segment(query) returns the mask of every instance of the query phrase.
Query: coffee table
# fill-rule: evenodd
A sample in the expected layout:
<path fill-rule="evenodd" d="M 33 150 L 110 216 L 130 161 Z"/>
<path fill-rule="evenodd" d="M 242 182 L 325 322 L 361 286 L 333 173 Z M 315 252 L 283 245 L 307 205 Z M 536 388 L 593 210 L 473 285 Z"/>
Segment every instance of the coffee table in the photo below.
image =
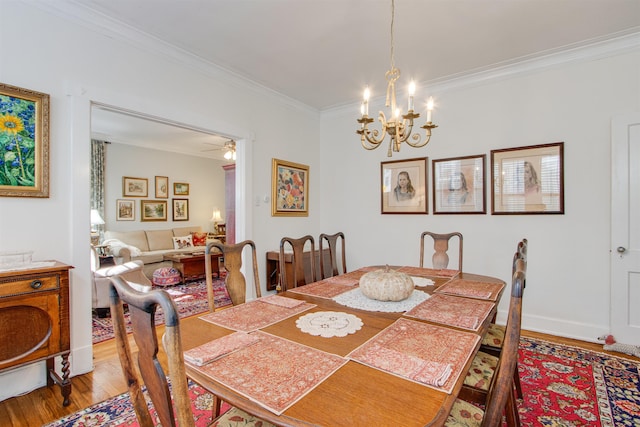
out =
<path fill-rule="evenodd" d="M 164 255 L 163 259 L 167 261 L 171 261 L 173 268 L 176 268 L 181 274 L 183 279 L 183 283 L 189 280 L 201 279 L 205 277 L 205 257 L 204 253 L 197 252 L 195 253 L 171 253 Z M 217 274 L 217 277 L 220 278 L 219 263 L 219 258 L 223 255 L 219 253 L 214 254 L 210 254 L 212 263 L 212 273 Z"/>

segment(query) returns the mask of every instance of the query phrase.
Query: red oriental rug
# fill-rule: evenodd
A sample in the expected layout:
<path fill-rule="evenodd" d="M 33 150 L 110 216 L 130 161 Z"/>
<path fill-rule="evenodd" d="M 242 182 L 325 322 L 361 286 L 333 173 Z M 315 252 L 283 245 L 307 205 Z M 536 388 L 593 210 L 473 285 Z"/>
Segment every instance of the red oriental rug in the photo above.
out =
<path fill-rule="evenodd" d="M 207 297 L 206 284 L 206 280 L 200 280 L 164 288 L 171 296 L 177 306 L 180 318 L 188 317 L 209 311 Z M 114 338 L 112 321 L 110 317 L 100 318 L 95 315 L 92 317 L 93 327 L 93 344 Z M 217 308 L 231 305 L 231 300 L 224 284 L 224 279 L 213 279 L 214 296 Z M 164 324 L 164 317 L 160 308 L 156 315 L 156 324 Z M 128 312 L 125 312 L 125 320 L 129 325 L 129 319 Z M 130 332 L 129 326 L 127 329 Z"/>
<path fill-rule="evenodd" d="M 536 339 L 522 338 L 519 363 L 524 397 L 518 404 L 522 427 L 541 426 L 547 427 L 600 426 L 625 427 L 640 426 L 640 365 L 639 361 L 552 343 Z M 138 427 L 127 393 L 125 393 L 49 424 L 43 427 L 105 426 L 116 427 Z M 210 421 L 212 397 L 197 385 L 191 384 L 192 407 L 197 427 L 207 426 Z"/>

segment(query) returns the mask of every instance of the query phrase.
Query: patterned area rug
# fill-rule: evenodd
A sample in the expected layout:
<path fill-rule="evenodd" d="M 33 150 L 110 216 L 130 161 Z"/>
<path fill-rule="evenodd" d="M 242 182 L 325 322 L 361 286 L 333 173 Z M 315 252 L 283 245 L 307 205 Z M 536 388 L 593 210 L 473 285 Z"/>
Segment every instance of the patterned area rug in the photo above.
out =
<path fill-rule="evenodd" d="M 640 425 L 640 362 L 627 359 L 523 337 L 521 341 L 519 365 L 525 400 L 518 403 L 522 427 L 539 426 L 567 427 L 580 426 L 628 427 Z M 138 425 L 127 394 L 125 393 L 49 424 L 44 427 L 71 427 L 90 426 L 133 427 Z M 197 427 L 206 426 L 210 421 L 212 397 L 198 386 L 190 384 L 192 405 Z"/>
<path fill-rule="evenodd" d="M 207 298 L 206 284 L 206 280 L 200 280 L 164 288 L 171 296 L 177 306 L 180 318 L 182 318 L 202 313 L 209 310 Z M 110 317 L 100 318 L 95 315 L 92 317 L 93 325 L 93 344 L 114 338 L 113 325 Z M 220 307 L 231 305 L 231 300 L 224 284 L 224 279 L 213 279 L 214 295 L 216 307 Z M 164 324 L 164 318 L 161 310 L 158 310 L 156 317 L 156 324 Z M 128 313 L 125 311 L 125 320 L 129 323 Z"/>

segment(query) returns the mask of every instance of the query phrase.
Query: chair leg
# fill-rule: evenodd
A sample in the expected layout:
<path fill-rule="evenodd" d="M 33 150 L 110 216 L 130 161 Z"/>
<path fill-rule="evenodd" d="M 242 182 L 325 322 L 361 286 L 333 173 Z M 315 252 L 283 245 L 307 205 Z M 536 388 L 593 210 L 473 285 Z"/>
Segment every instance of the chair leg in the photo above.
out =
<path fill-rule="evenodd" d="M 220 399 L 215 395 L 213 395 L 213 401 L 212 410 L 213 414 L 212 419 L 215 420 L 220 416 L 221 403 L 221 399 Z"/>
<path fill-rule="evenodd" d="M 521 383 L 519 373 L 519 366 L 517 361 L 516 360 L 516 365 L 514 373 L 514 380 L 516 392 L 516 397 L 519 399 L 523 399 L 523 395 Z"/>
<path fill-rule="evenodd" d="M 508 427 L 521 427 L 517 405 L 516 392 L 513 384 L 509 393 L 505 410 L 506 419 Z"/>

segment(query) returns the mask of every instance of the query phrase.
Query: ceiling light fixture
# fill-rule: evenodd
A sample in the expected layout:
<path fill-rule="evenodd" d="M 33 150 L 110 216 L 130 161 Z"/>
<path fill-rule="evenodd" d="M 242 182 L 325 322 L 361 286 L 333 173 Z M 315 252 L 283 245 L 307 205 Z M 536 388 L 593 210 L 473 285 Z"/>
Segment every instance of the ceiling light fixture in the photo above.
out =
<path fill-rule="evenodd" d="M 227 160 L 231 160 L 235 161 L 236 159 L 236 148 L 235 141 L 231 140 L 227 143 L 225 143 L 224 149 L 226 150 L 224 154 L 224 158 Z"/>
<path fill-rule="evenodd" d="M 430 121 L 434 104 L 431 96 L 427 103 L 427 123 L 420 128 L 426 129 L 424 141 L 419 133 L 412 134 L 413 120 L 421 116 L 414 111 L 415 82 L 411 81 L 409 87 L 408 112 L 401 116 L 401 109 L 396 106 L 395 82 L 400 78 L 400 70 L 395 67 L 394 58 L 394 28 L 395 0 L 391 0 L 391 69 L 384 74 L 388 82 L 385 106 L 391 107 L 391 114 L 389 122 L 382 111 L 379 112 L 379 120 L 382 127 L 381 131 L 368 129 L 368 125 L 375 120 L 368 116 L 368 105 L 370 97 L 370 91 L 368 85 L 364 92 L 364 97 L 361 107 L 361 118 L 356 121 L 362 126 L 355 132 L 361 135 L 361 142 L 364 149 L 371 150 L 377 148 L 384 140 L 387 133 L 390 138 L 387 157 L 391 157 L 393 152 L 399 152 L 401 143 L 406 142 L 410 147 L 419 148 L 425 146 L 430 140 L 432 128 L 438 127 Z"/>

